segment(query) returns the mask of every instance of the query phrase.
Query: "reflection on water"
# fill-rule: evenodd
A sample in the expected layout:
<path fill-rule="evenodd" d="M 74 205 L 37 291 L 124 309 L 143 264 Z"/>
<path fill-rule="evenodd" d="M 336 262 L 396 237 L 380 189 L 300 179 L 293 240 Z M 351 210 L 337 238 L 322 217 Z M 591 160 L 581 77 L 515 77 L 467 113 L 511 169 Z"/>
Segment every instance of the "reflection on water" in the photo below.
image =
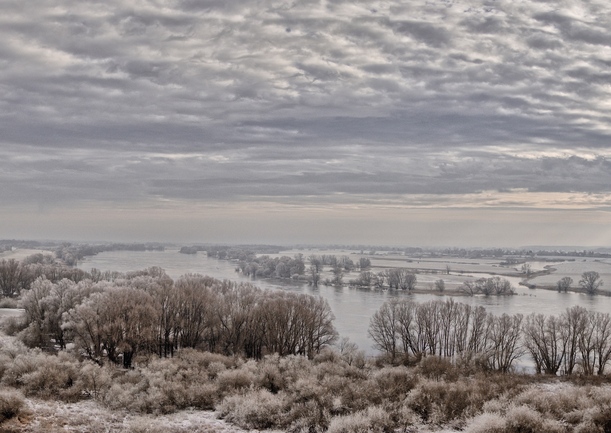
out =
<path fill-rule="evenodd" d="M 401 292 L 329 287 L 322 286 L 314 288 L 305 284 L 286 281 L 252 280 L 236 272 L 234 264 L 228 261 L 209 258 L 203 253 L 192 255 L 181 254 L 174 250 L 165 251 L 135 252 L 121 251 L 105 252 L 83 260 L 78 267 L 88 272 L 92 267 L 103 271 L 110 270 L 123 272 L 137 270 L 153 266 L 159 266 L 165 269 L 168 275 L 175 279 L 186 273 L 199 273 L 219 279 L 228 279 L 240 282 L 251 282 L 263 289 L 276 290 L 284 290 L 320 296 L 327 300 L 336 317 L 335 325 L 341 337 L 347 337 L 369 353 L 373 353 L 372 341 L 366 336 L 370 318 L 386 300 L 398 297 L 408 297 L 420 302 L 436 299 L 446 299 L 446 297 L 433 294 L 410 294 Z M 480 296 L 455 298 L 456 300 L 476 306 L 484 306 L 486 310 L 495 314 L 513 314 L 520 313 L 526 315 L 534 312 L 549 315 L 558 315 L 570 306 L 579 305 L 594 311 L 611 312 L 611 297 L 599 296 L 590 296 L 574 293 L 559 293 L 552 291 L 534 290 L 518 285 L 520 278 L 508 278 L 516 289 L 518 295 L 507 297 L 486 297 Z M 487 276 L 478 273 L 478 278 Z"/>

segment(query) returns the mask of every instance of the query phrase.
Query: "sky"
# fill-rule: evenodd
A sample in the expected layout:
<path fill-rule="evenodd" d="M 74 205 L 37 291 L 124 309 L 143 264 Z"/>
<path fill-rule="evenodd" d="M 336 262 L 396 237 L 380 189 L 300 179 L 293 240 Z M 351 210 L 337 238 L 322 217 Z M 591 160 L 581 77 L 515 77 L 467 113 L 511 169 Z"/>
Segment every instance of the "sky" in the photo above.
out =
<path fill-rule="evenodd" d="M 243 243 L 326 243 L 423 246 L 611 245 L 611 5 L 603 0 L 490 0 L 486 1 L 234 0 L 3 0 L 0 4 L 0 196 L 0 238 Z"/>

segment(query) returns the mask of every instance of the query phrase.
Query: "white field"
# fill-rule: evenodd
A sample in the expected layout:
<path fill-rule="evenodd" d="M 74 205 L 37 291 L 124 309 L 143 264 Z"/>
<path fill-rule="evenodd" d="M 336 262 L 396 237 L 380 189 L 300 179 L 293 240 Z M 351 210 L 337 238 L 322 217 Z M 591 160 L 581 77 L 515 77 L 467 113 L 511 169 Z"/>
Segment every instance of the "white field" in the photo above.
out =
<path fill-rule="evenodd" d="M 117 433 L 121 432 L 150 433 L 242 433 L 246 431 L 217 418 L 215 412 L 209 411 L 187 410 L 167 415 L 133 415 L 120 411 L 110 411 L 94 401 L 83 401 L 75 403 L 67 403 L 34 399 L 27 399 L 27 414 L 18 420 L 14 419 L 0 426 L 0 431 L 11 431 L 29 433 L 84 432 L 91 433 Z"/>
<path fill-rule="evenodd" d="M 611 259 L 575 258 L 575 261 L 566 261 L 559 263 L 552 264 L 550 270 L 552 270 L 551 274 L 533 278 L 530 282 L 537 285 L 550 286 L 555 286 L 558 280 L 567 276 L 573 278 L 573 287 L 577 287 L 580 279 L 583 272 L 591 271 L 595 271 L 599 273 L 604 283 L 600 290 L 607 291 L 611 291 Z"/>

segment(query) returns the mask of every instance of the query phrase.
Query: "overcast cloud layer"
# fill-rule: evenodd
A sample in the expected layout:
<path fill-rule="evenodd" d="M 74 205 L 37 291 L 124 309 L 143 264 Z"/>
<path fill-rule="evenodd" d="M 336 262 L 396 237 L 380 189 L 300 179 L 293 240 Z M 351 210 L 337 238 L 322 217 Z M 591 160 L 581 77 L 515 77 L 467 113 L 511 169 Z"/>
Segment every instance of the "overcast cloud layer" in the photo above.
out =
<path fill-rule="evenodd" d="M 44 215 L 50 208 L 107 210 L 110 214 L 126 209 L 166 210 L 171 215 L 204 207 L 250 209 L 260 205 L 296 209 L 366 209 L 370 216 L 377 209 L 530 209 L 563 211 L 586 210 L 607 212 L 611 205 L 611 7 L 607 1 L 461 1 L 445 0 L 415 1 L 303 0 L 299 1 L 213 0 L 107 0 L 103 2 L 76 0 L 4 0 L 0 6 L 0 200 L 5 221 L 18 221 L 25 208 Z M 4 224 L 2 236 L 10 236 L 13 227 L 22 235 L 27 227 L 16 222 Z M 111 234 L 111 229 L 90 236 Z"/>

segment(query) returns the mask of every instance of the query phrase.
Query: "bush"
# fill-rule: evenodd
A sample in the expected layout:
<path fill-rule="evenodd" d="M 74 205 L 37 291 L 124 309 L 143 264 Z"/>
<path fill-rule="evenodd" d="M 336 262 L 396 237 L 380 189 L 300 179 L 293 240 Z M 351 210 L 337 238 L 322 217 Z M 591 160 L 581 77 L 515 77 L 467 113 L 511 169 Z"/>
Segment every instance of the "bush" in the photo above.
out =
<path fill-rule="evenodd" d="M 292 404 L 284 422 L 289 426 L 288 431 L 294 433 L 313 433 L 326 431 L 329 425 L 330 418 L 331 418 L 329 410 L 314 400 L 311 400 L 304 403 Z"/>
<path fill-rule="evenodd" d="M 504 417 L 496 413 L 484 413 L 477 416 L 470 421 L 468 428 L 464 430 L 467 433 L 505 433 L 506 423 Z"/>
<path fill-rule="evenodd" d="M 438 380 L 444 379 L 448 381 L 456 380 L 459 376 L 457 369 L 448 359 L 436 356 L 427 356 L 422 358 L 418 366 L 421 374 L 425 377 L 431 379 Z"/>
<path fill-rule="evenodd" d="M 81 365 L 69 355 L 64 352 L 56 356 L 48 355 L 44 355 L 39 358 L 41 362 L 36 370 L 22 377 L 23 384 L 22 389 L 29 395 L 33 395 L 45 398 L 58 398 L 65 401 L 75 401 L 81 399 L 81 389 L 75 386 L 78 376 L 78 372 Z"/>
<path fill-rule="evenodd" d="M 25 405 L 25 401 L 23 395 L 19 392 L 15 390 L 6 389 L 2 389 L 0 392 L 0 423 L 17 416 L 21 413 Z"/>
<path fill-rule="evenodd" d="M 255 376 L 252 371 L 243 365 L 241 368 L 221 371 L 216 380 L 219 390 L 224 395 L 231 394 L 235 392 L 251 386 L 255 381 Z"/>
<path fill-rule="evenodd" d="M 276 361 L 274 360 L 265 359 L 265 360 L 259 363 L 257 371 L 255 375 L 255 385 L 260 388 L 264 388 L 273 393 L 275 393 L 286 388 L 286 381 Z"/>
<path fill-rule="evenodd" d="M 78 372 L 77 383 L 75 386 L 83 392 L 85 396 L 98 400 L 104 400 L 107 392 L 111 385 L 112 378 L 109 369 L 90 362 L 83 362 Z"/>
<path fill-rule="evenodd" d="M 12 316 L 13 317 L 7 317 L 1 321 L 0 328 L 6 335 L 10 336 L 14 336 L 28 327 L 28 323 L 24 318 Z"/>
<path fill-rule="evenodd" d="M 388 413 L 382 408 L 378 406 L 374 406 L 362 411 L 357 412 L 353 414 L 332 418 L 328 429 L 328 433 L 389 433 L 394 431 L 394 425 Z"/>
<path fill-rule="evenodd" d="M 417 376 L 411 371 L 408 368 L 400 366 L 401 367 L 388 368 L 384 368 L 374 373 L 372 380 L 373 382 L 371 390 L 375 390 L 381 393 L 381 395 L 390 400 L 403 400 L 411 390 L 415 387 L 418 382 Z"/>
<path fill-rule="evenodd" d="M 468 417 L 476 416 L 480 412 L 487 401 L 498 397 L 500 391 L 488 380 L 478 380 L 471 378 L 464 378 L 455 382 L 447 382 L 432 380 L 421 380 L 416 387 L 405 400 L 407 407 L 421 417 L 423 421 L 435 424 L 442 424 L 450 422 L 461 423 Z"/>
<path fill-rule="evenodd" d="M 227 421 L 246 429 L 258 429 L 281 428 L 286 425 L 286 420 L 284 414 L 289 405 L 284 393 L 273 394 L 267 390 L 263 389 L 249 391 L 240 395 L 233 395 L 225 398 L 217 408 L 221 417 Z"/>
<path fill-rule="evenodd" d="M 507 411 L 506 420 L 506 427 L 504 432 L 509 433 L 561 433 L 566 431 L 563 427 L 561 423 L 557 421 L 544 419 L 541 414 L 526 406 L 517 406 L 519 407 L 514 407 Z"/>
<path fill-rule="evenodd" d="M 58 356 L 45 354 L 38 351 L 32 351 L 28 353 L 17 355 L 12 362 L 8 364 L 2 380 L 2 384 L 22 389 L 26 395 L 35 396 L 43 398 L 54 398 L 67 401 L 74 401 L 81 398 L 81 389 L 75 386 L 78 377 L 79 363 L 69 354 L 62 352 Z"/>

